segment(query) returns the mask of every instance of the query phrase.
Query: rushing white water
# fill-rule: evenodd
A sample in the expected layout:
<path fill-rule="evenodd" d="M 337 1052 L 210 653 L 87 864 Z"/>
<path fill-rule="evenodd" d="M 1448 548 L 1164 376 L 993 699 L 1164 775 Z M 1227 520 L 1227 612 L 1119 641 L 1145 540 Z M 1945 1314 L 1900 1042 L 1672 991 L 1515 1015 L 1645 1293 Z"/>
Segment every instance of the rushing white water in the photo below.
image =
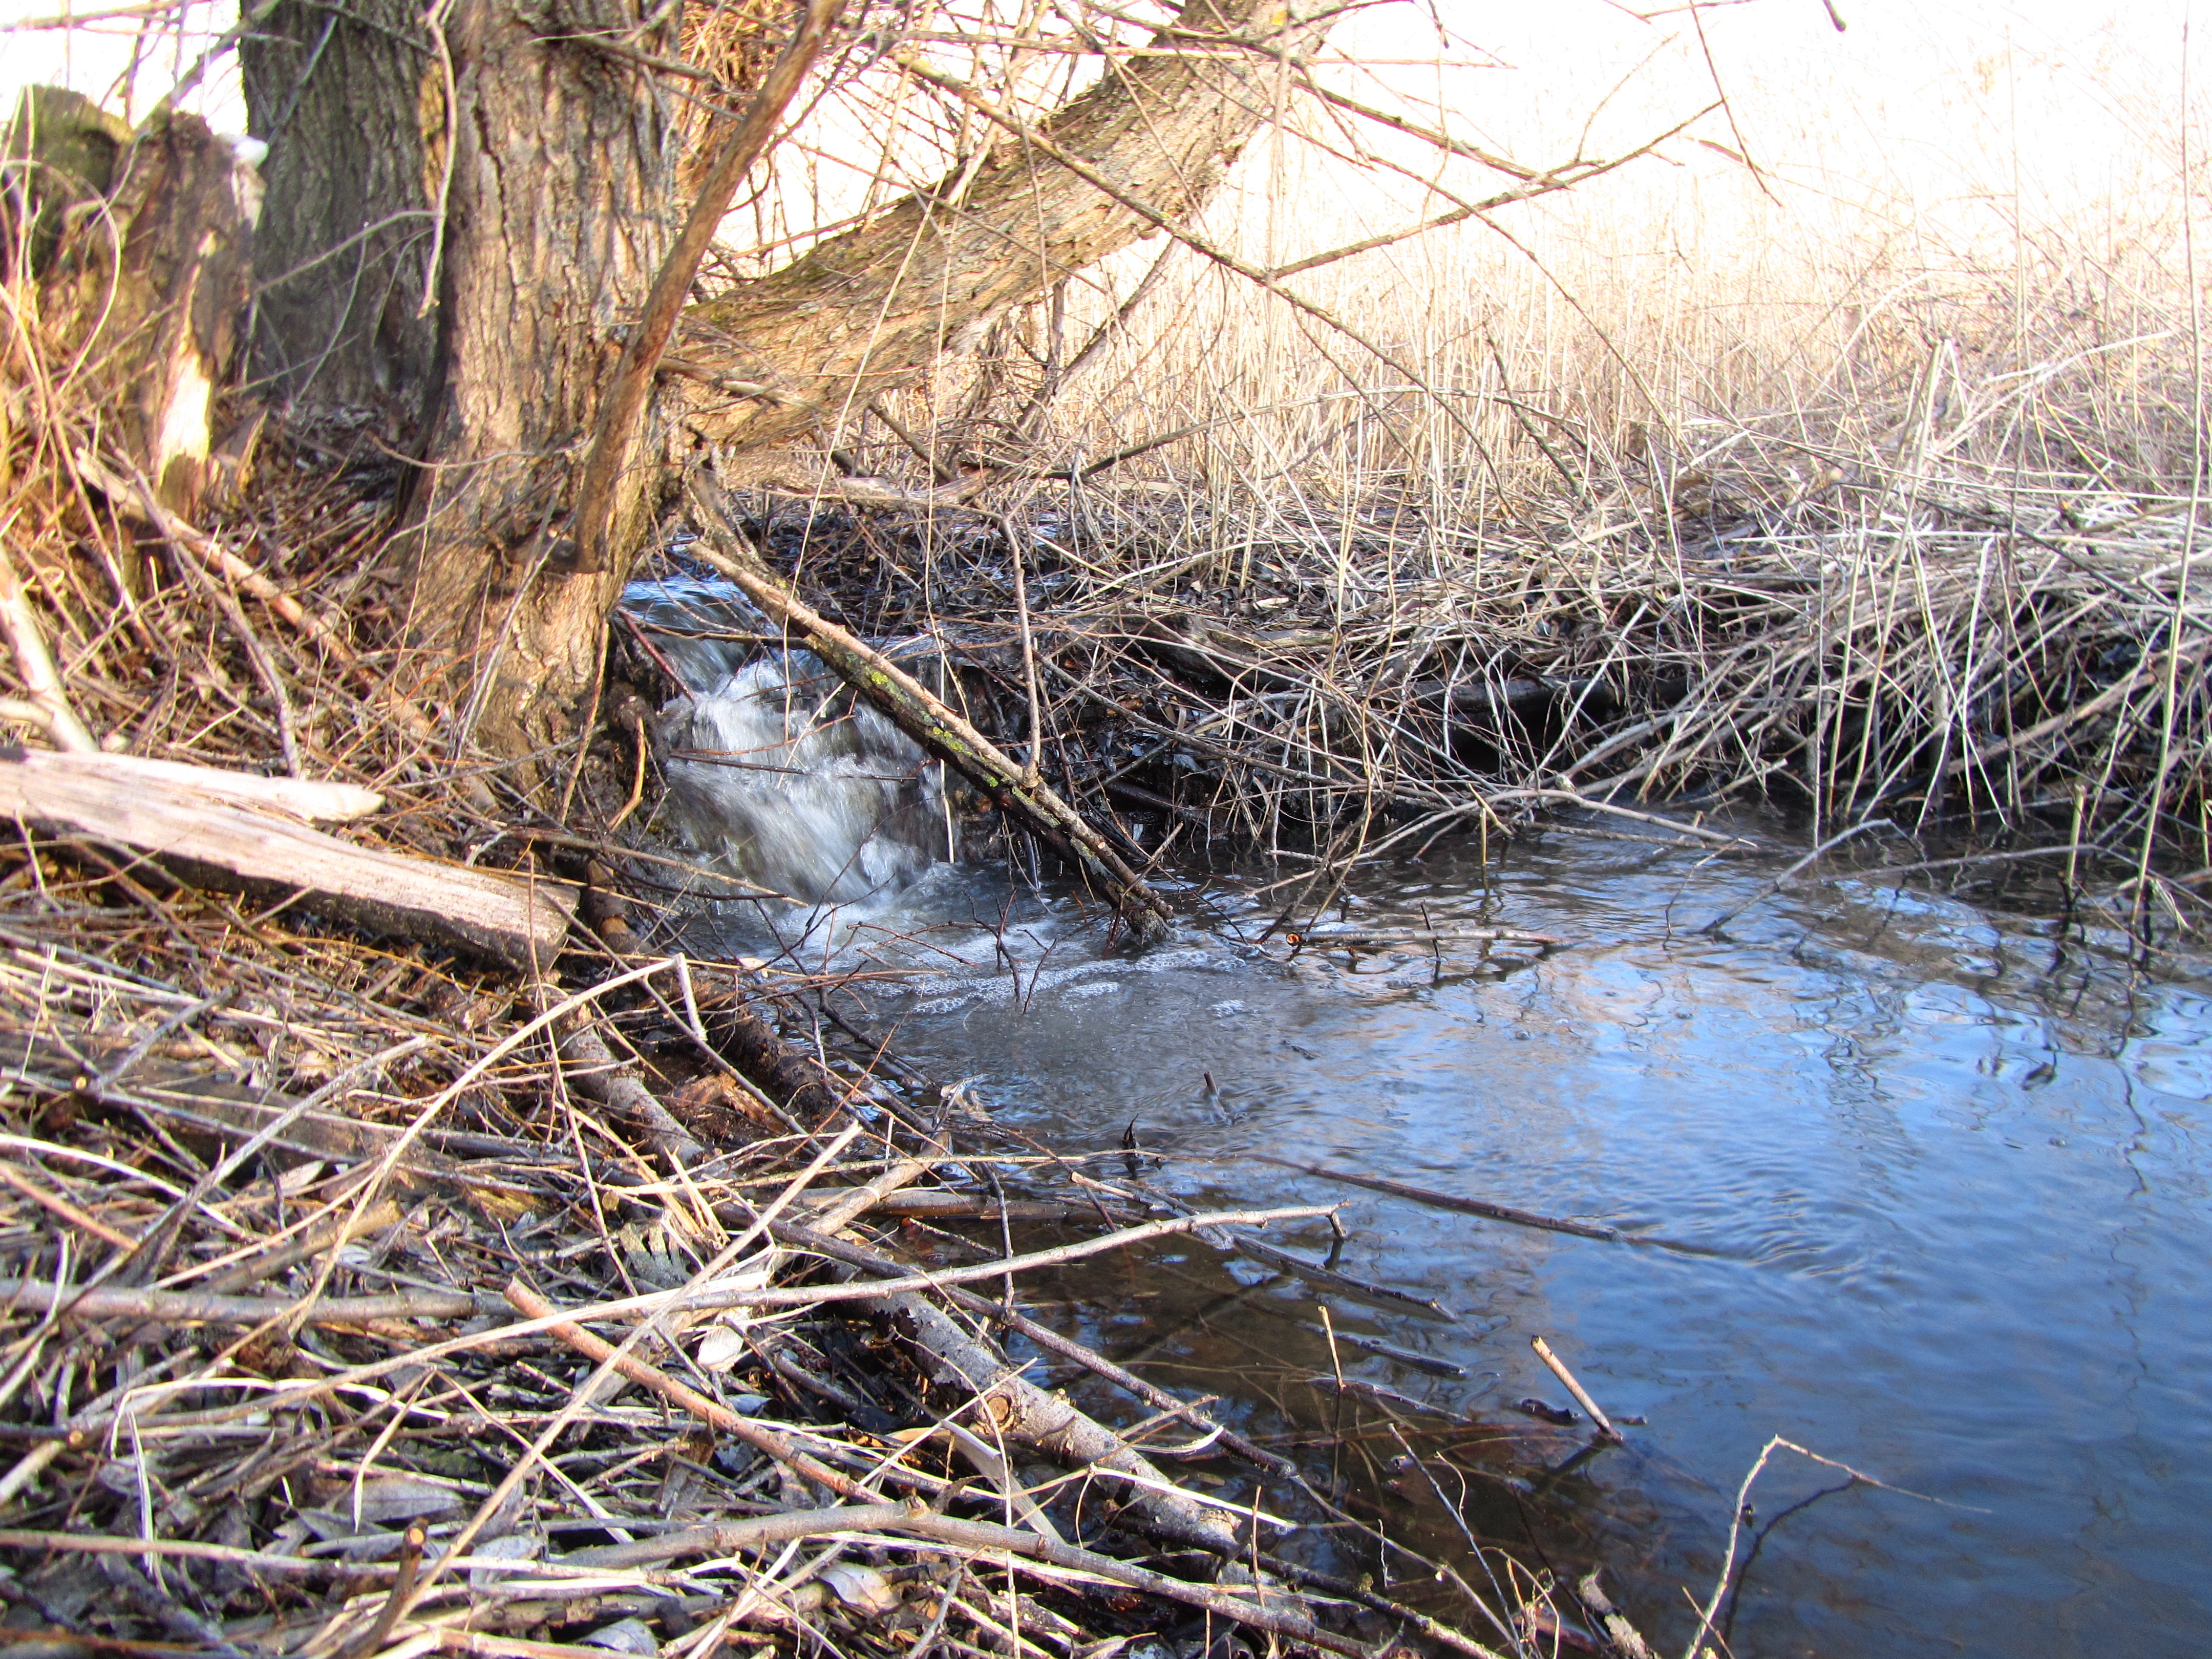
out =
<path fill-rule="evenodd" d="M 745 878 L 805 903 L 849 902 L 903 888 L 947 854 L 950 839 L 940 768 L 880 714 L 855 702 L 840 681 L 809 653 L 777 653 L 738 667 L 664 710 L 660 732 L 670 782 L 668 820 L 690 848 L 716 859 Z"/>

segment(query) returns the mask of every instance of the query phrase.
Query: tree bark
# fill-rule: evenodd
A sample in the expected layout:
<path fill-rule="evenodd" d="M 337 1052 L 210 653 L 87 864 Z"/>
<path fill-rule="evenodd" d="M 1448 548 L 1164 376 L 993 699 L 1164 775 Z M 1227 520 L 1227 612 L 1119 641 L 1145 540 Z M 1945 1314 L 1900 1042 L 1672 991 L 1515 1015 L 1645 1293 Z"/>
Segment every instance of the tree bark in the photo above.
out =
<path fill-rule="evenodd" d="M 256 184 L 252 173 L 198 117 L 170 113 L 152 120 L 112 159 L 113 182 L 98 177 L 100 152 L 121 125 L 88 107 L 76 108 L 49 88 L 25 104 L 75 113 L 76 125 L 47 135 L 61 149 L 43 205 L 61 207 L 80 185 L 108 196 L 106 213 L 76 215 L 74 230 L 60 238 L 40 285 L 40 313 L 58 362 L 75 355 L 89 367 L 88 387 L 108 415 L 113 447 L 146 475 L 163 507 L 191 515 L 209 476 L 214 390 L 227 381 L 236 353 L 235 325 L 246 308 Z M 42 136 L 25 131 L 9 142 L 44 161 Z"/>
<path fill-rule="evenodd" d="M 1042 297 L 1054 284 L 1157 230 L 1158 222 L 1010 134 L 996 143 L 963 194 L 955 178 L 906 198 L 866 224 L 823 242 L 800 261 L 691 308 L 679 338 L 684 357 L 771 390 L 766 398 L 694 403 L 684 418 L 710 441 L 746 455 L 826 426 L 834 442 L 837 423 L 879 394 L 912 381 L 944 350 L 960 348 L 989 316 Z M 1046 143 L 1170 222 L 1186 219 L 1207 200 L 1269 109 L 1278 52 L 1302 57 L 1321 44 L 1328 23 L 1298 21 L 1320 9 L 1310 0 L 1184 0 L 1176 23 L 1035 129 Z"/>
<path fill-rule="evenodd" d="M 453 740 L 523 755 L 568 734 L 576 696 L 594 679 L 600 626 L 620 588 L 622 571 L 577 572 L 565 522 L 598 401 L 676 226 L 677 125 L 649 72 L 589 43 L 619 40 L 647 54 L 673 51 L 675 22 L 641 0 L 576 0 L 536 20 L 501 0 L 453 0 L 441 27 L 425 26 L 410 0 L 355 0 L 343 13 L 306 3 L 280 8 L 246 65 L 252 127 L 270 145 L 268 237 L 259 246 L 265 365 L 305 411 L 367 414 L 418 459 L 400 502 L 419 675 L 448 677 Z M 642 473 L 625 481 L 613 514 L 618 534 L 635 543 L 647 506 Z"/>

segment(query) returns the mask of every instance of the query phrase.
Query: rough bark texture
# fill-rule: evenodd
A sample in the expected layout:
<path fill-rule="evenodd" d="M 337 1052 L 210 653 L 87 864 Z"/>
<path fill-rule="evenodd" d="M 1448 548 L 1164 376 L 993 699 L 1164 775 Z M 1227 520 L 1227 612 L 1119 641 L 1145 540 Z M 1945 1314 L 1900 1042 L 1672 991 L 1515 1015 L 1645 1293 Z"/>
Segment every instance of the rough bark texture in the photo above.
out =
<path fill-rule="evenodd" d="M 425 446 L 435 469 L 421 473 L 415 597 L 426 640 L 474 648 L 483 712 L 509 735 L 542 743 L 574 720 L 569 703 L 595 678 L 600 627 L 618 592 L 623 571 L 573 572 L 574 544 L 561 534 L 599 398 L 673 233 L 674 132 L 647 76 L 564 40 L 540 40 L 494 0 L 457 7 L 453 41 L 458 106 L 441 289 L 443 374 Z M 639 32 L 654 8 L 638 0 L 592 0 L 569 9 L 568 29 Z M 616 541 L 634 545 L 646 501 L 635 475 L 618 486 Z"/>
<path fill-rule="evenodd" d="M 277 396 L 301 408 L 375 419 L 387 440 L 405 447 L 417 440 L 425 389 L 433 380 L 438 340 L 434 319 L 418 315 L 434 231 L 436 180 L 428 177 L 425 113 L 443 120 L 434 52 L 413 7 L 369 0 L 347 9 L 307 3 L 283 4 L 240 44 L 251 133 L 270 147 L 263 165 L 266 226 L 256 248 L 255 368 Z"/>
<path fill-rule="evenodd" d="M 404 503 L 416 639 L 432 671 L 456 670 L 455 738 L 482 734 L 497 747 L 519 753 L 563 734 L 595 670 L 599 626 L 619 587 L 621 572 L 575 573 L 562 529 L 598 398 L 676 222 L 676 130 L 649 75 L 582 38 L 622 39 L 650 53 L 674 48 L 674 27 L 637 0 L 580 0 L 533 21 L 501 0 L 459 0 L 434 33 L 407 0 L 357 0 L 341 15 L 307 3 L 281 9 L 247 67 L 254 130 L 270 143 L 268 219 L 283 230 L 264 243 L 261 271 L 284 301 L 267 312 L 269 347 L 295 400 L 317 410 L 359 404 L 422 459 Z M 629 480 L 617 520 L 635 541 L 645 502 L 642 477 Z M 333 247 L 342 251 L 305 276 L 286 276 Z M 437 275 L 427 317 L 423 282 L 434 254 Z"/>
<path fill-rule="evenodd" d="M 946 184 L 907 198 L 866 225 L 826 241 L 798 263 L 694 307 L 679 337 L 684 357 L 774 389 L 773 398 L 700 402 L 685 417 L 704 436 L 738 452 L 755 453 L 859 411 L 875 395 L 913 380 L 940 351 L 963 345 L 977 325 L 998 311 L 1038 298 L 1064 277 L 1154 232 L 1157 222 L 1011 134 L 1002 136 L 963 195 Z M 1319 8 L 1272 0 L 1188 0 L 1178 14 L 1182 33 L 1163 33 L 1152 52 L 1132 56 L 1036 129 L 1047 143 L 1170 222 L 1184 218 L 1205 203 L 1268 110 L 1276 63 L 1267 55 L 1190 46 L 1186 33 L 1238 37 L 1297 55 L 1317 46 L 1327 26 L 1295 21 Z"/>
<path fill-rule="evenodd" d="M 77 356 L 88 366 L 93 392 L 108 411 L 118 446 L 149 479 L 162 506 L 189 514 L 197 509 L 213 447 L 210 424 L 214 390 L 228 380 L 250 289 L 251 237 L 258 187 L 252 172 L 197 116 L 168 115 L 150 122 L 114 160 L 112 188 L 98 179 L 98 150 L 115 127 L 88 112 L 76 127 L 56 132 L 78 180 L 108 191 L 109 211 L 78 216 L 73 230 L 61 237 L 40 289 L 40 310 L 58 362 Z"/>

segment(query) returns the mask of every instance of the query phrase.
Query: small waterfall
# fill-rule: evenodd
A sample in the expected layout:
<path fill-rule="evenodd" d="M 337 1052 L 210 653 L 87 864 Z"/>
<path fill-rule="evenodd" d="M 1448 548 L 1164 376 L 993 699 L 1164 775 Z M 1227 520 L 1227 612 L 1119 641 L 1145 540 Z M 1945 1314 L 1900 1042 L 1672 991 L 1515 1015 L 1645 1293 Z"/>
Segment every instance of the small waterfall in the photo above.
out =
<path fill-rule="evenodd" d="M 664 710 L 661 723 L 672 825 L 692 850 L 721 860 L 744 878 L 805 902 L 849 902 L 904 887 L 947 855 L 948 835 L 941 767 L 875 709 L 857 702 L 836 675 L 809 653 L 789 650 L 748 661 Z M 718 666 L 708 641 L 693 641 L 678 665 L 687 676 Z"/>

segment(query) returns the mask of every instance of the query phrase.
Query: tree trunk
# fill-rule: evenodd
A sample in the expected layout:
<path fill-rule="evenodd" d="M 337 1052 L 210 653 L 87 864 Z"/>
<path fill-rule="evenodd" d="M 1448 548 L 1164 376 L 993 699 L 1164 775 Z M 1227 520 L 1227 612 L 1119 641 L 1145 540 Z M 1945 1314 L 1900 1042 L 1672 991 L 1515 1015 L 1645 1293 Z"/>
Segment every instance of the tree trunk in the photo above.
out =
<path fill-rule="evenodd" d="M 505 0 L 456 0 L 438 32 L 423 27 L 412 0 L 357 0 L 342 14 L 306 3 L 281 7 L 246 60 L 252 127 L 270 146 L 261 270 L 263 359 L 300 410 L 365 415 L 421 460 L 403 493 L 401 545 L 413 594 L 410 633 L 425 676 L 448 676 L 454 740 L 522 757 L 570 733 L 576 697 L 594 678 L 600 627 L 620 588 L 620 572 L 577 573 L 562 530 L 598 398 L 676 225 L 677 125 L 648 71 L 586 43 L 586 36 L 626 41 L 641 53 L 673 52 L 675 21 L 640 0 L 574 0 L 535 29 Z M 643 473 L 623 481 L 617 532 L 635 543 L 647 505 Z"/>
<path fill-rule="evenodd" d="M 677 55 L 676 12 L 642 0 L 562 0 L 558 24 L 526 25 L 509 0 L 452 0 L 441 33 L 426 27 L 410 0 L 356 0 L 343 10 L 289 0 L 263 26 L 245 61 L 253 131 L 271 145 L 259 264 L 262 363 L 301 412 L 348 410 L 372 420 L 419 463 L 404 497 L 404 545 L 422 659 L 453 674 L 453 735 L 520 757 L 568 736 L 595 680 L 600 631 L 647 525 L 672 433 L 746 456 L 836 423 L 843 411 L 918 375 L 949 342 L 1201 204 L 1267 109 L 1277 53 L 1310 52 L 1327 25 L 1297 21 L 1316 0 L 1184 0 L 1178 22 L 1028 136 L 1006 135 L 957 198 L 951 182 L 908 198 L 787 268 L 691 307 L 678 336 L 690 379 L 665 378 L 620 496 L 606 570 L 579 570 L 565 528 L 597 404 L 681 214 L 679 121 L 642 58 Z M 732 403 L 695 377 L 706 371 L 770 388 Z"/>
<path fill-rule="evenodd" d="M 691 308 L 681 343 L 684 357 L 772 390 L 765 398 L 695 404 L 684 418 L 709 441 L 746 456 L 820 428 L 833 442 L 837 423 L 878 394 L 915 380 L 941 351 L 963 346 L 990 316 L 1040 298 L 1062 280 L 1202 207 L 1269 110 L 1278 52 L 1298 58 L 1319 46 L 1328 23 L 1297 21 L 1322 9 L 1312 0 L 1183 0 L 1176 24 L 1036 128 L 1034 137 L 1003 132 L 963 193 L 953 179 L 905 198 L 861 227 L 823 243 L 800 261 Z M 1214 44 L 1225 37 L 1258 47 L 1242 51 Z"/>

